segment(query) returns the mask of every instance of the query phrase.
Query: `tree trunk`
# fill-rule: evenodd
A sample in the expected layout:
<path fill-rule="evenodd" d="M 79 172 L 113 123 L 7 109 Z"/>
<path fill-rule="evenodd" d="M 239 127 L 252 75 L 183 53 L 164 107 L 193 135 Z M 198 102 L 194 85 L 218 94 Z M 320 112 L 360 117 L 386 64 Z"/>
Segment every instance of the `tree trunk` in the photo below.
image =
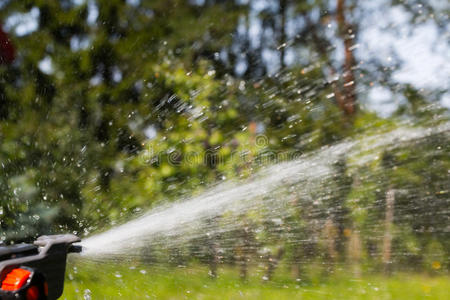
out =
<path fill-rule="evenodd" d="M 246 227 L 242 229 L 242 244 L 239 248 L 239 256 L 240 272 L 240 276 L 241 280 L 247 280 L 248 272 L 248 264 L 250 248 L 251 247 L 250 242 L 250 238 L 251 240 L 249 229 Z"/>
<path fill-rule="evenodd" d="M 280 0 L 279 4 L 280 6 L 281 23 L 280 26 L 280 35 L 279 46 L 278 46 L 280 50 L 280 67 L 283 68 L 285 67 L 285 55 L 287 38 L 286 34 L 287 14 L 287 4 L 288 0 Z"/>
<path fill-rule="evenodd" d="M 217 278 L 217 270 L 219 262 L 219 250 L 218 252 L 219 246 L 220 236 L 216 233 L 215 233 L 218 227 L 217 222 L 217 217 L 213 218 L 207 220 L 207 227 L 210 228 L 213 233 L 206 236 L 205 242 L 207 247 L 207 253 L 209 269 L 209 275 L 213 278 Z"/>
<path fill-rule="evenodd" d="M 262 278 L 264 278 L 264 280 L 268 281 L 272 280 L 274 272 L 281 258 L 284 253 L 284 249 L 283 248 L 279 248 L 275 256 L 269 252 L 267 256 L 267 262 L 266 271 L 266 275 Z"/>
<path fill-rule="evenodd" d="M 361 239 L 360 235 L 358 231 L 353 230 L 351 232 L 348 244 L 348 258 L 350 263 L 352 267 L 353 273 L 355 277 L 360 277 L 361 275 L 361 267 L 360 262 L 361 264 L 362 248 Z"/>
<path fill-rule="evenodd" d="M 356 62 L 353 52 L 353 41 L 355 33 L 352 25 L 348 23 L 345 16 L 346 8 L 345 0 L 337 0 L 336 20 L 338 25 L 338 35 L 343 40 L 344 44 L 345 59 L 343 69 L 343 83 L 341 97 L 336 97 L 339 106 L 344 111 L 346 115 L 351 116 L 356 112 L 356 87 L 354 69 Z"/>
<path fill-rule="evenodd" d="M 389 274 L 391 272 L 392 254 L 392 231 L 394 216 L 395 193 L 393 189 L 390 187 L 386 193 L 386 199 L 385 226 L 385 232 L 383 240 L 382 256 L 384 271 Z"/>
<path fill-rule="evenodd" d="M 326 241 L 327 255 L 329 262 L 334 263 L 337 257 L 336 244 L 336 240 L 338 233 L 337 229 L 335 225 L 332 220 L 333 219 L 328 219 L 325 223 L 324 232 Z"/>
<path fill-rule="evenodd" d="M 302 254 L 300 249 L 300 245 L 297 245 L 294 250 L 295 251 L 294 254 L 293 261 L 291 267 L 291 273 L 294 280 L 299 280 L 302 276 L 303 275 L 302 272 L 301 262 Z"/>

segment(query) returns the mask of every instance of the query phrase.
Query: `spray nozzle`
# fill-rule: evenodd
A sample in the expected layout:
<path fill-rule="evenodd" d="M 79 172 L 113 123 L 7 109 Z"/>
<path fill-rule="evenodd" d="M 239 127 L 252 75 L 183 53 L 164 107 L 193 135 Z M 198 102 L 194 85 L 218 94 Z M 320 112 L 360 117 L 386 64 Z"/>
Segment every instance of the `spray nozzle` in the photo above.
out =
<path fill-rule="evenodd" d="M 41 236 L 32 244 L 21 244 L 9 246 L 0 246 L 0 300 L 19 299 L 53 300 L 59 298 L 63 291 L 67 253 L 78 253 L 82 251 L 82 246 L 72 244 L 81 241 L 76 235 L 66 234 L 68 235 L 59 235 Z"/>

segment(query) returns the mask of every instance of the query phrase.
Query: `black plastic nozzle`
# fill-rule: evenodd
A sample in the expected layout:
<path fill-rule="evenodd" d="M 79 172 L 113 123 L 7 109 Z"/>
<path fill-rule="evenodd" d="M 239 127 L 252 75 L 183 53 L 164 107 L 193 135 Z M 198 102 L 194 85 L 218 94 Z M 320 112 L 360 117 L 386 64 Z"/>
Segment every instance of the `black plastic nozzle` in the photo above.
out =
<path fill-rule="evenodd" d="M 76 235 L 66 235 L 61 235 L 41 236 L 32 244 L 22 244 L 10 246 L 0 246 L 0 300 L 19 299 L 27 299 L 31 291 L 37 295 L 36 300 L 54 300 L 61 296 L 63 291 L 67 254 L 73 252 L 78 253 L 82 250 L 81 246 L 72 244 L 81 241 Z"/>

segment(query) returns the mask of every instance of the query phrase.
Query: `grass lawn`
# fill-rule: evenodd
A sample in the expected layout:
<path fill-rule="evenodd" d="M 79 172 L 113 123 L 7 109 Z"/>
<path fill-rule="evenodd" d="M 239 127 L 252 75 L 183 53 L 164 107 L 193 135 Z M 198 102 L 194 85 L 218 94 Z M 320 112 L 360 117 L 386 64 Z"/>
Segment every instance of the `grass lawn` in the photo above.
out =
<path fill-rule="evenodd" d="M 184 268 L 146 267 L 126 263 L 127 268 L 114 263 L 96 262 L 85 263 L 80 262 L 72 263 L 68 267 L 64 294 L 61 299 L 214 299 L 275 299 L 279 300 L 286 299 L 414 299 L 450 299 L 450 276 L 431 276 L 405 273 L 397 274 L 387 278 L 380 275 L 365 276 L 361 278 L 353 278 L 348 275 L 334 275 L 323 278 L 311 279 L 307 282 L 294 280 L 280 269 L 271 282 L 262 282 L 261 275 L 254 271 L 248 281 L 243 282 L 239 279 L 237 270 L 232 268 L 221 268 L 216 279 L 209 278 L 206 268 L 200 266 Z"/>

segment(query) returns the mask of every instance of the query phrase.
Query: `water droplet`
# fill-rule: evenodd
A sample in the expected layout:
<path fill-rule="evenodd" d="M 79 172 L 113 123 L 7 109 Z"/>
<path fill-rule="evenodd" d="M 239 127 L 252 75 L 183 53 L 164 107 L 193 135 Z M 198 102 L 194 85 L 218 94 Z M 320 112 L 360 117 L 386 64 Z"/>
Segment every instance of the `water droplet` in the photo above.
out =
<path fill-rule="evenodd" d="M 91 291 L 89 289 L 85 289 L 84 292 L 83 298 L 86 300 L 91 300 Z"/>

